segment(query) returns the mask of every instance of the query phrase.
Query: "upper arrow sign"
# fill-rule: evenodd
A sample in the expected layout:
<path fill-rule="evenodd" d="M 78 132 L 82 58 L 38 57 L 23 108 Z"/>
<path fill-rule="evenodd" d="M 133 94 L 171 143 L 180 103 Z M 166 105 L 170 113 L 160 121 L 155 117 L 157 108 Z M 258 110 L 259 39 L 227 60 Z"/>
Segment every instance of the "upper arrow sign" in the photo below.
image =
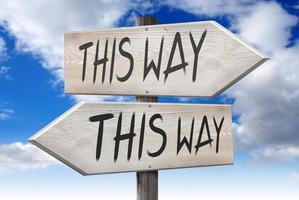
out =
<path fill-rule="evenodd" d="M 82 32 L 73 32 L 65 33 L 65 93 L 88 94 L 138 95 L 198 96 L 207 97 L 216 96 L 268 59 L 259 51 L 243 42 L 234 34 L 214 21 L 202 22 L 188 23 L 121 28 Z"/>

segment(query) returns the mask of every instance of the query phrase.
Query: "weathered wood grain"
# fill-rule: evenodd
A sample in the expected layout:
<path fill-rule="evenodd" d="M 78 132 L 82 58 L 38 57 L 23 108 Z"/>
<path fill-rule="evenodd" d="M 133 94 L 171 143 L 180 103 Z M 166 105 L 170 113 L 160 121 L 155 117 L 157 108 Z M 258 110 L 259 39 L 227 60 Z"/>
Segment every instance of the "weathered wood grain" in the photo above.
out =
<path fill-rule="evenodd" d="M 91 31 L 87 31 L 69 32 L 65 33 L 65 49 L 64 60 L 65 92 L 76 94 L 108 94 L 117 95 L 182 96 L 197 96 L 208 97 L 217 95 L 267 60 L 268 58 L 257 50 L 244 42 L 235 35 L 216 22 L 212 21 L 200 22 L 162 25 L 157 25 L 122 28 L 106 29 Z M 176 33 L 180 33 L 182 44 L 184 59 L 187 64 L 185 71 L 182 69 L 169 74 L 166 80 L 164 73 L 168 65 L 174 38 Z M 159 81 L 152 69 L 144 80 L 145 41 L 148 37 L 148 65 L 152 59 L 157 66 L 159 56 L 161 39 L 164 38 Z M 119 43 L 123 37 L 128 37 L 131 41 L 123 44 L 123 49 L 131 54 L 134 61 L 134 65 L 132 73 L 128 80 L 122 83 L 116 78 L 124 76 L 128 73 L 130 61 L 119 53 Z M 104 54 L 106 39 L 108 39 L 107 46 L 107 57 L 105 78 L 102 83 L 103 64 L 99 65 L 96 70 L 97 76 L 95 82 L 93 82 L 94 70 L 94 65 L 96 50 L 96 44 L 99 39 L 99 48 L 98 59 L 104 58 Z M 193 82 L 194 54 L 190 37 L 191 33 L 197 46 L 202 36 L 206 30 L 206 35 L 198 55 L 196 80 Z M 79 46 L 92 41 L 94 45 L 87 49 L 86 69 L 84 81 L 82 80 L 84 51 L 79 49 Z M 172 67 L 182 63 L 182 59 L 179 53 L 178 46 L 176 46 L 171 64 Z M 113 42 L 116 38 L 115 49 L 115 55 L 113 71 L 113 75 L 110 84 L 110 75 L 111 69 Z"/>
<path fill-rule="evenodd" d="M 137 200 L 158 200 L 158 170 L 156 170 L 154 171 L 138 172 L 136 173 L 137 183 Z"/>
<path fill-rule="evenodd" d="M 84 175 L 133 171 L 143 171 L 161 169 L 216 165 L 233 164 L 233 158 L 231 110 L 229 105 L 205 105 L 183 104 L 138 103 L 80 103 L 72 108 L 29 139 L 31 142 Z M 137 135 L 133 138 L 132 145 L 132 153 L 130 159 L 128 159 L 128 140 L 120 141 L 118 156 L 116 160 L 114 159 L 116 130 L 118 126 L 120 113 L 122 113 L 121 135 L 129 133 L 131 128 L 133 112 L 135 113 L 134 132 Z M 96 158 L 99 123 L 90 121 L 90 117 L 110 113 L 115 117 L 104 122 L 101 154 L 98 160 Z M 213 142 L 199 148 L 197 154 L 195 146 L 198 142 L 204 115 L 207 117 L 210 135 Z M 189 140 L 191 129 L 192 120 L 194 117 L 194 128 L 191 149 L 191 154 L 185 145 L 178 151 L 177 145 L 178 139 L 178 121 L 181 117 L 181 139 L 185 136 Z M 160 149 L 163 142 L 163 136 L 149 126 L 151 117 L 156 114 L 160 114 L 163 119 L 157 119 L 153 121 L 153 125 L 165 131 L 167 138 L 166 147 L 159 156 L 155 157 L 149 156 L 148 152 L 152 153 Z M 138 158 L 143 114 L 145 114 L 144 138 L 143 147 L 140 160 Z M 219 134 L 219 150 L 216 154 L 216 146 L 217 136 L 216 127 L 213 120 L 214 117 L 218 125 L 224 116 L 224 118 L 221 130 Z M 208 140 L 207 129 L 204 125 L 201 142 Z"/>
<path fill-rule="evenodd" d="M 137 188 L 137 200 L 158 200 L 158 170 L 154 170 L 152 171 L 140 172 L 136 172 Z M 152 16 L 142 16 L 144 17 L 140 17 L 136 18 L 136 25 L 139 26 L 152 25 L 157 24 L 157 18 Z M 136 101 L 139 102 L 158 102 L 158 97 L 156 96 L 136 96 Z"/>

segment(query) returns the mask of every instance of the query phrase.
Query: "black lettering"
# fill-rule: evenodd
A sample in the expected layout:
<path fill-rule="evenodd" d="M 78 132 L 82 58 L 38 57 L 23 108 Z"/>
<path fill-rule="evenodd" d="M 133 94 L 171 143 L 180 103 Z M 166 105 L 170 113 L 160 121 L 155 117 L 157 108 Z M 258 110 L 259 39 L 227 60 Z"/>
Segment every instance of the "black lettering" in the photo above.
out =
<path fill-rule="evenodd" d="M 94 65 L 94 71 L 93 82 L 94 84 L 96 80 L 97 70 L 97 66 L 101 64 L 103 64 L 102 79 L 102 84 L 104 81 L 106 69 L 106 63 L 108 60 L 107 55 L 108 43 L 108 39 L 106 39 L 105 50 L 104 54 L 104 58 L 100 59 L 98 59 L 99 49 L 99 40 L 97 41 L 96 50 Z"/>
<path fill-rule="evenodd" d="M 85 78 L 86 67 L 87 53 L 87 49 L 93 45 L 93 42 L 89 42 L 84 44 L 80 46 L 79 45 L 79 50 L 84 50 L 83 64 L 82 75 L 82 82 L 84 82 Z"/>
<path fill-rule="evenodd" d="M 113 114 L 109 113 L 110 114 L 105 114 L 93 116 L 89 118 L 89 121 L 92 122 L 99 122 L 98 135 L 97 141 L 96 154 L 96 160 L 99 160 L 101 155 L 102 143 L 103 136 L 104 122 L 106 120 L 113 118 L 114 116 Z"/>
<path fill-rule="evenodd" d="M 119 47 L 119 51 L 121 55 L 129 59 L 130 63 L 130 66 L 128 72 L 125 76 L 121 77 L 117 76 L 117 79 L 121 82 L 126 82 L 124 81 L 128 80 L 132 73 L 134 65 L 133 55 L 128 52 L 123 50 L 123 45 L 126 41 L 127 42 L 130 44 L 130 39 L 127 37 L 126 37 L 124 38 L 120 41 Z"/>
<path fill-rule="evenodd" d="M 162 37 L 160 45 L 159 55 L 158 60 L 157 67 L 155 64 L 153 60 L 151 60 L 149 65 L 147 64 L 148 60 L 148 38 L 146 38 L 145 49 L 144 67 L 144 73 L 143 82 L 151 69 L 153 69 L 156 76 L 158 81 L 159 81 L 160 72 L 162 56 L 163 49 L 164 37 Z"/>
<path fill-rule="evenodd" d="M 183 69 L 184 73 L 186 72 L 186 68 L 185 68 L 188 64 L 189 63 L 185 62 L 184 54 L 182 44 L 181 37 L 179 32 L 178 31 L 175 35 L 175 36 L 172 47 L 169 58 L 168 64 L 166 70 L 164 72 L 165 75 L 164 82 L 166 81 L 169 74 L 179 70 L 182 69 Z M 171 67 L 172 63 L 172 62 L 176 48 L 177 45 L 179 50 L 181 60 L 181 64 L 179 64 L 175 66 Z"/>
<path fill-rule="evenodd" d="M 138 158 L 140 160 L 142 156 L 143 146 L 144 138 L 145 122 L 145 113 L 143 113 L 141 124 L 140 135 L 139 143 Z"/>
<path fill-rule="evenodd" d="M 195 145 L 196 153 L 197 153 L 199 148 L 208 144 L 210 144 L 210 147 L 213 140 L 210 135 L 209 126 L 208 121 L 206 116 L 204 116 L 202 122 L 199 135 L 198 142 L 196 146 Z M 204 130 L 204 126 L 206 128 L 207 136 L 208 136 L 208 140 L 201 142 L 202 136 Z"/>
<path fill-rule="evenodd" d="M 194 53 L 194 65 L 193 70 L 192 81 L 195 82 L 196 80 L 197 70 L 198 60 L 198 56 L 202 46 L 207 33 L 207 31 L 206 29 L 203 33 L 197 46 L 196 46 L 193 36 L 191 32 L 189 34 L 192 46 Z"/>
<path fill-rule="evenodd" d="M 119 145 L 120 141 L 128 139 L 129 140 L 128 147 L 127 160 L 130 160 L 131 156 L 133 140 L 133 136 L 134 137 L 137 135 L 134 133 L 135 117 L 135 113 L 133 113 L 131 120 L 130 131 L 129 133 L 121 135 L 122 117 L 122 113 L 119 114 L 118 120 L 116 136 L 114 137 L 115 143 L 114 157 L 114 161 L 116 161 L 118 157 L 119 149 Z"/>
<path fill-rule="evenodd" d="M 153 124 L 156 119 L 161 119 L 159 120 L 163 121 L 163 119 L 161 115 L 162 114 L 155 114 L 150 118 L 149 125 L 151 129 L 152 130 L 157 133 L 161 135 L 163 139 L 162 142 L 162 144 L 158 151 L 157 151 L 153 153 L 149 152 L 149 149 L 147 152 L 148 155 L 152 157 L 156 157 L 160 155 L 164 150 L 166 146 L 167 141 L 167 137 L 165 131 L 157 127 Z"/>
<path fill-rule="evenodd" d="M 216 149 L 216 153 L 218 153 L 219 149 L 219 137 L 221 130 L 224 120 L 224 118 L 223 116 L 219 125 L 218 125 L 215 118 L 213 117 L 214 124 L 217 134 Z"/>
<path fill-rule="evenodd" d="M 177 156 L 179 152 L 183 146 L 185 144 L 187 148 L 191 155 L 191 153 L 192 143 L 194 127 L 194 117 L 192 120 L 190 135 L 189 143 L 186 137 L 184 136 L 182 140 L 181 139 L 181 119 L 179 116 L 178 124 L 178 128 L 177 145 Z"/>
<path fill-rule="evenodd" d="M 115 54 L 116 40 L 115 37 L 113 43 L 112 56 L 111 60 L 110 75 L 110 84 L 112 82 L 114 67 Z"/>

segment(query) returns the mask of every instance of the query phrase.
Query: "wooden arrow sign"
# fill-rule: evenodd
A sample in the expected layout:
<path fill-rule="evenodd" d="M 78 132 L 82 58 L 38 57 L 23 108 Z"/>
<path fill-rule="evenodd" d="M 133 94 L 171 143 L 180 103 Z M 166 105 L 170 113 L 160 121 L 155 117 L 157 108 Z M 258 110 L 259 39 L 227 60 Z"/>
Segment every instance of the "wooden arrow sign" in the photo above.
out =
<path fill-rule="evenodd" d="M 103 30 L 65 33 L 65 92 L 79 94 L 101 94 L 124 95 L 148 95 L 155 96 L 159 95 L 182 96 L 197 96 L 208 97 L 217 95 L 267 60 L 265 56 L 257 50 L 242 41 L 234 34 L 214 21 L 173 24 L 109 29 Z"/>
<path fill-rule="evenodd" d="M 231 164 L 233 163 L 233 155 L 231 125 L 231 111 L 230 106 L 224 105 L 200 105 L 184 104 L 134 103 L 79 103 L 28 140 L 74 169 L 84 175 L 131 171 L 141 171 L 174 168 Z"/>

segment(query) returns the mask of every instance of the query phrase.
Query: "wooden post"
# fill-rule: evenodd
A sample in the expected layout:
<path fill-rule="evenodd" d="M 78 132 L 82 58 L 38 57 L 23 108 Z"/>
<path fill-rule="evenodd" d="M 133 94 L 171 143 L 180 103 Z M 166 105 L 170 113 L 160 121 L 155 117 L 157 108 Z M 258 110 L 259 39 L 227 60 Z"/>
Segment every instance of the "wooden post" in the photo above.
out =
<path fill-rule="evenodd" d="M 136 173 L 137 183 L 137 200 L 158 200 L 158 172 L 156 169 L 155 171 L 139 172 Z M 157 20 L 155 17 L 149 16 L 145 16 L 143 17 L 138 17 L 136 20 L 136 26 L 150 25 L 157 24 Z M 155 96 L 137 96 L 136 99 L 139 102 L 157 102 L 158 98 Z"/>

